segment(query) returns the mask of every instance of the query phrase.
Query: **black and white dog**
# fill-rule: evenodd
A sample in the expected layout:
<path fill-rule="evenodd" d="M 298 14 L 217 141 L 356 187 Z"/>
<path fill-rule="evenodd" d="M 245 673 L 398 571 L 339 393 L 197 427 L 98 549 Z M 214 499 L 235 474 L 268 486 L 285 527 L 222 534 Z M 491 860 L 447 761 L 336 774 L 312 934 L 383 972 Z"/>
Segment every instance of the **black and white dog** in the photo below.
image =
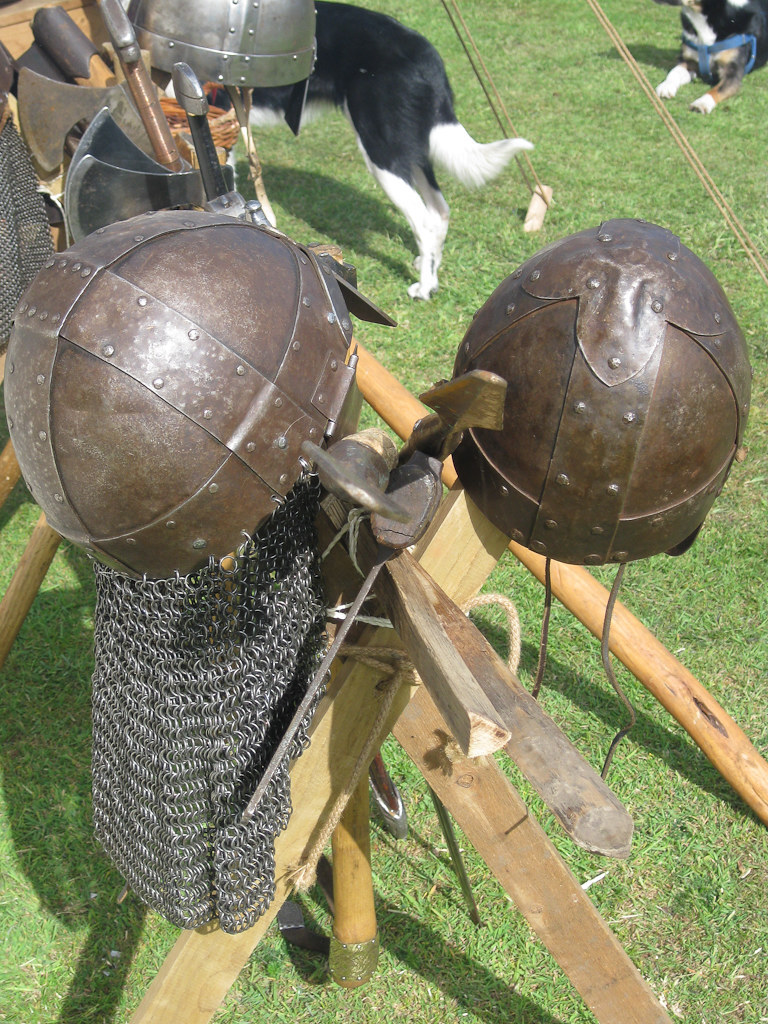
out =
<path fill-rule="evenodd" d="M 768 61 L 768 0 L 655 0 L 655 2 L 681 7 L 682 45 L 679 61 L 655 91 L 662 98 L 673 98 L 681 86 L 693 81 L 697 76 L 713 83 L 712 88 L 692 103 L 690 109 L 703 113 L 710 113 L 716 105 L 737 93 L 746 74 Z"/>
<path fill-rule="evenodd" d="M 403 214 L 414 234 L 419 254 L 415 262 L 420 278 L 407 291 L 412 298 L 428 300 L 438 287 L 437 275 L 449 222 L 449 207 L 436 181 L 433 164 L 437 164 L 468 187 L 479 187 L 498 174 L 515 154 L 533 145 L 520 137 L 483 144 L 477 143 L 455 117 L 451 88 L 440 55 L 424 37 L 391 17 L 352 5 L 318 0 L 316 7 L 317 60 L 309 81 L 302 124 L 329 106 L 340 108 L 350 120 L 369 171 Z M 293 91 L 293 86 L 254 89 L 250 124 L 258 126 L 278 123 L 285 117 Z"/>

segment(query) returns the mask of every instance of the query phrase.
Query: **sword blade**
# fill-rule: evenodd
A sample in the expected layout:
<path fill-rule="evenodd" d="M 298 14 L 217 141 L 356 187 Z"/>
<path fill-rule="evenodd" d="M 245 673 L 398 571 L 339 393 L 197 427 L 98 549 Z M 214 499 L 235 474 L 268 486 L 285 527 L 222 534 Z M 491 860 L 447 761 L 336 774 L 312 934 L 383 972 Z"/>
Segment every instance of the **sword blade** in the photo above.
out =
<path fill-rule="evenodd" d="M 274 752 L 243 812 L 240 822 L 245 823 L 252 818 L 270 783 L 287 755 L 293 740 L 328 672 L 340 649 L 346 635 L 354 622 L 378 575 L 385 562 L 394 554 L 394 550 L 380 545 L 375 561 L 362 583 L 352 604 L 336 632 L 334 639 L 325 654 L 307 689 L 303 698 L 292 718 L 287 730 Z"/>

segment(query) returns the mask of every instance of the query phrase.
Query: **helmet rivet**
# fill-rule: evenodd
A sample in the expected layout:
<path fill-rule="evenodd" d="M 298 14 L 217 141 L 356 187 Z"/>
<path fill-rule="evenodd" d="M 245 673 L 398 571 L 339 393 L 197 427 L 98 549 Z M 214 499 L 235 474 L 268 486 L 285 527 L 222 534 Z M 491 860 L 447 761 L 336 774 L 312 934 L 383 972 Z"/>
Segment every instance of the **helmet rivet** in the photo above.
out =
<path fill-rule="evenodd" d="M 203 410 L 203 418 L 207 420 L 211 419 L 213 415 L 212 410 L 207 408 Z"/>
<path fill-rule="evenodd" d="M 651 303 L 651 307 L 654 312 L 659 313 L 663 310 L 663 302 L 657 299 Z"/>
<path fill-rule="evenodd" d="M 547 519 L 544 524 L 547 529 L 551 530 L 556 529 L 558 525 L 556 521 L 552 519 Z"/>
<path fill-rule="evenodd" d="M 164 382 L 163 378 L 158 377 L 153 381 L 153 385 L 156 389 L 160 389 L 164 386 Z"/>
<path fill-rule="evenodd" d="M 619 357 L 613 356 L 608 359 L 608 366 L 612 369 L 618 369 L 622 365 L 622 361 Z"/>
<path fill-rule="evenodd" d="M 172 520 L 170 520 L 165 523 L 167 529 L 175 529 L 177 525 L 176 521 Z"/>
<path fill-rule="evenodd" d="M 518 529 L 513 529 L 511 535 L 511 539 L 512 539 L 520 543 L 524 543 L 524 534 Z"/>
<path fill-rule="evenodd" d="M 605 532 L 603 526 L 595 526 L 591 528 L 591 534 L 596 535 L 601 535 Z"/>
<path fill-rule="evenodd" d="M 575 413 L 580 415 L 585 413 L 587 409 L 586 403 L 583 401 L 578 401 L 573 405 L 573 410 Z"/>
<path fill-rule="evenodd" d="M 127 538 L 126 539 L 126 543 L 129 545 L 135 545 L 136 541 L 134 537 L 129 537 Z"/>
<path fill-rule="evenodd" d="M 675 252 L 671 251 L 667 253 L 667 257 L 670 261 L 674 261 L 678 259 L 678 254 Z"/>
<path fill-rule="evenodd" d="M 288 482 L 288 478 L 287 474 L 281 474 L 280 478 L 279 476 L 279 481 L 281 485 L 286 485 Z"/>
<path fill-rule="evenodd" d="M 140 296 L 137 301 L 137 304 L 141 307 L 146 307 L 148 300 L 146 296 Z"/>
<path fill-rule="evenodd" d="M 276 444 L 277 447 L 282 450 L 286 449 L 288 444 L 287 440 L 285 436 L 282 436 L 277 439 Z"/>
<path fill-rule="evenodd" d="M 338 368 L 338 363 L 336 359 L 333 359 L 330 364 L 330 369 L 335 372 Z"/>
<path fill-rule="evenodd" d="M 590 565 L 600 565 L 603 560 L 601 555 L 597 554 L 590 554 L 585 556 L 584 563 Z"/>
<path fill-rule="evenodd" d="M 540 277 L 540 271 L 537 269 L 531 273 L 529 280 L 533 281 L 537 281 Z"/>
<path fill-rule="evenodd" d="M 283 406 L 283 401 L 282 397 L 279 396 L 275 398 L 274 406 L 279 408 Z"/>
<path fill-rule="evenodd" d="M 241 364 L 239 364 L 236 368 L 236 374 L 240 376 L 244 375 L 245 373 L 245 367 Z"/>
<path fill-rule="evenodd" d="M 612 560 L 619 562 L 626 562 L 628 559 L 628 551 L 617 551 L 613 552 L 611 556 Z"/>
<path fill-rule="evenodd" d="M 140 234 L 136 235 L 135 235 L 133 240 L 136 242 L 141 242 L 144 240 L 145 236 Z"/>
<path fill-rule="evenodd" d="M 516 279 L 520 278 L 522 275 L 523 270 L 520 267 L 513 272 L 512 277 Z"/>
<path fill-rule="evenodd" d="M 541 541 L 536 540 L 531 542 L 530 546 L 535 552 L 543 554 L 546 553 L 546 547 L 545 543 Z"/>
<path fill-rule="evenodd" d="M 292 344 L 292 349 L 295 351 L 299 351 L 301 347 L 300 343 L 298 341 L 294 341 Z"/>
<path fill-rule="evenodd" d="M 612 241 L 612 237 L 609 233 L 598 234 L 598 240 L 602 242 L 608 242 Z"/>
<path fill-rule="evenodd" d="M 570 480 L 568 476 L 564 473 L 560 473 L 556 475 L 555 481 L 558 485 L 562 487 L 566 487 L 570 486 Z"/>
<path fill-rule="evenodd" d="M 632 412 L 633 411 L 629 411 L 624 414 L 622 418 L 625 423 L 630 424 L 636 421 L 636 413 Z"/>
<path fill-rule="evenodd" d="M 37 308 L 33 305 L 28 308 L 27 312 L 27 316 L 30 318 L 34 317 L 37 311 Z"/>
<path fill-rule="evenodd" d="M 46 441 L 47 439 L 47 434 L 46 432 L 41 430 L 38 435 L 40 440 L 42 441 Z"/>
<path fill-rule="evenodd" d="M 188 333 L 189 338 L 194 341 L 199 339 L 200 335 L 199 331 L 195 329 L 191 329 Z"/>
<path fill-rule="evenodd" d="M 251 452 L 255 451 L 256 445 L 254 442 L 248 442 L 246 445 L 246 451 Z"/>
<path fill-rule="evenodd" d="M 321 404 L 324 400 L 324 395 L 321 393 L 317 395 L 317 402 Z"/>
<path fill-rule="evenodd" d="M 72 272 L 76 272 L 80 270 L 81 268 L 81 263 L 77 262 L 75 262 L 72 266 Z"/>
<path fill-rule="evenodd" d="M 316 437 L 318 433 L 318 431 L 317 427 L 313 426 L 309 429 L 309 436 L 312 438 Z"/>
<path fill-rule="evenodd" d="M 593 290 L 597 290 L 600 286 L 600 282 L 598 278 L 594 277 L 590 277 L 587 282 L 587 287 Z"/>
<path fill-rule="evenodd" d="M 506 306 L 505 312 L 507 316 L 511 316 L 516 308 L 516 303 L 511 303 Z"/>
<path fill-rule="evenodd" d="M 206 540 L 202 538 L 198 538 L 192 542 L 192 546 L 194 549 L 199 550 L 205 548 L 206 544 Z"/>
<path fill-rule="evenodd" d="M 618 484 L 612 483 L 607 486 L 606 491 L 609 495 L 618 495 L 620 492 L 620 488 Z"/>
<path fill-rule="evenodd" d="M 714 315 L 714 319 L 717 324 L 721 324 L 721 316 L 719 312 L 715 312 Z"/>
<path fill-rule="evenodd" d="M 351 329 L 351 324 L 349 320 L 345 319 L 344 318 L 341 322 L 341 326 L 344 331 L 347 331 Z"/>
<path fill-rule="evenodd" d="M 506 485 L 502 485 L 500 488 L 500 492 L 502 496 L 506 496 L 505 497 L 509 495 L 509 489 Z"/>
<path fill-rule="evenodd" d="M 215 483 L 211 483 L 208 489 L 210 494 L 214 494 L 218 492 L 219 490 L 219 486 L 218 484 L 214 482 Z"/>
<path fill-rule="evenodd" d="M 84 268 L 83 268 L 80 275 L 82 278 L 86 278 L 90 276 L 91 272 L 91 268 L 87 267 L 86 267 Z"/>
<path fill-rule="evenodd" d="M 64 500 L 63 495 L 58 492 L 54 494 L 54 500 L 58 503 L 60 504 L 64 502 Z"/>
<path fill-rule="evenodd" d="M 109 344 L 102 346 L 102 355 L 106 357 L 111 357 L 114 353 L 114 347 Z"/>
<path fill-rule="evenodd" d="M 328 323 L 332 324 L 336 322 L 336 317 L 334 313 L 329 311 L 326 315 L 326 320 L 327 318 Z"/>
<path fill-rule="evenodd" d="M 40 385 L 44 384 L 45 382 L 45 376 L 42 374 L 38 374 L 36 378 L 36 382 Z"/>
<path fill-rule="evenodd" d="M 302 304 L 306 307 L 310 307 L 311 303 L 311 299 L 307 296 L 302 297 Z"/>
<path fill-rule="evenodd" d="M 15 369 L 15 365 L 12 361 L 7 369 L 9 369 L 9 373 L 14 373 Z"/>
<path fill-rule="evenodd" d="M 39 315 L 39 319 L 42 321 L 46 320 L 48 316 L 48 312 L 46 311 L 42 311 Z"/>

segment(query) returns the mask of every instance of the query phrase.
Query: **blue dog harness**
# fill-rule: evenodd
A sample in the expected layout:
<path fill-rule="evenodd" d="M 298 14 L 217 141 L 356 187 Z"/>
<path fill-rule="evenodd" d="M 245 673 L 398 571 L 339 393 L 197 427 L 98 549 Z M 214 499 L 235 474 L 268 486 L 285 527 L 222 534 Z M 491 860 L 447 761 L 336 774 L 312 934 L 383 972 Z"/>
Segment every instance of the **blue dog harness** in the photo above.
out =
<path fill-rule="evenodd" d="M 696 45 L 683 35 L 683 43 L 698 50 L 698 66 L 699 74 L 702 79 L 709 80 L 713 78 L 710 63 L 711 57 L 722 50 L 733 49 L 746 45 L 750 48 L 748 61 L 743 74 L 748 74 L 753 68 L 756 57 L 756 36 L 749 34 L 742 34 L 733 36 L 710 45 Z"/>

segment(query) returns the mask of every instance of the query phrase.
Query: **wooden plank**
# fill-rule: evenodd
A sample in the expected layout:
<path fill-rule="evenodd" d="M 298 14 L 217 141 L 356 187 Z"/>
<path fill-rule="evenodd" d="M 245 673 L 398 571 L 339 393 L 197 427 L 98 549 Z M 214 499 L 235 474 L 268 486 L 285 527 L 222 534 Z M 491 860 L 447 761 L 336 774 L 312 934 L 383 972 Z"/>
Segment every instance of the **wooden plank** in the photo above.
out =
<path fill-rule="evenodd" d="M 600 1024 L 671 1024 L 670 1019 L 649 987 L 512 786 L 508 782 L 492 758 L 467 759 L 454 753 L 444 723 L 425 688 L 421 688 L 396 722 L 394 734 L 533 929 L 553 955 Z"/>

